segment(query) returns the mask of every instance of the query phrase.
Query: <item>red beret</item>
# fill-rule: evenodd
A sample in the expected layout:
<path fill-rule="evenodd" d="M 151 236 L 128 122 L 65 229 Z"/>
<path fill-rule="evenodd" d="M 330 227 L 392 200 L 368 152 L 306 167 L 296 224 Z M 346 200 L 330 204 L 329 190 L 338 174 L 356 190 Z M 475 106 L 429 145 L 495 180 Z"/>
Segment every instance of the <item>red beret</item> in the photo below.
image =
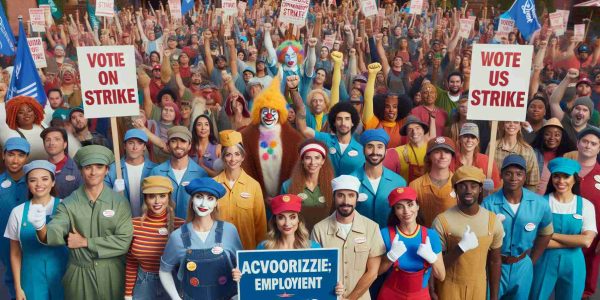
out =
<path fill-rule="evenodd" d="M 397 203 L 401 201 L 413 200 L 417 201 L 417 195 L 415 190 L 409 187 L 398 187 L 400 188 L 393 189 L 388 196 L 388 200 L 390 207 L 392 207 Z"/>
<path fill-rule="evenodd" d="M 270 203 L 272 214 L 275 215 L 287 211 L 300 212 L 302 204 L 302 198 L 296 195 L 292 194 L 286 194 L 282 195 L 279 195 L 273 198 Z"/>

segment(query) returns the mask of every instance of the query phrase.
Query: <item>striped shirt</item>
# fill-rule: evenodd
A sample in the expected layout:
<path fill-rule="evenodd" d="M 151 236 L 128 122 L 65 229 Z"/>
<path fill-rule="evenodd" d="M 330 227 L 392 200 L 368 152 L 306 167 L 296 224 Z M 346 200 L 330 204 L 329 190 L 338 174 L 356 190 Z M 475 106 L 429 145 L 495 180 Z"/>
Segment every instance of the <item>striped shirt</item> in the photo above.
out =
<path fill-rule="evenodd" d="M 126 258 L 125 296 L 132 296 L 136 280 L 139 266 L 144 272 L 158 273 L 160 266 L 160 258 L 162 254 L 169 237 L 167 230 L 167 216 L 166 211 L 162 214 L 157 216 L 148 212 L 145 219 L 142 223 L 142 217 L 137 217 L 132 219 L 134 229 L 132 242 Z M 184 219 L 174 218 L 174 229 L 178 228 L 184 223 Z"/>

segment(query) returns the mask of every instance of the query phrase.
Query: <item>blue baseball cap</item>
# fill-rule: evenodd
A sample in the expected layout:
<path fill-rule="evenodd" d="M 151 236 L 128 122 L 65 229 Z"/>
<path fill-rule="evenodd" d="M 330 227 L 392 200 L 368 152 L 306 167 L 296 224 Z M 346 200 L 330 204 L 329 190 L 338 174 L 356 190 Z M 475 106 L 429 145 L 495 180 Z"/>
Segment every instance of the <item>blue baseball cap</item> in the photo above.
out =
<path fill-rule="evenodd" d="M 35 169 L 43 169 L 55 174 L 56 170 L 56 166 L 52 163 L 46 160 L 35 160 L 23 166 L 24 173 L 27 174 L 31 171 Z"/>
<path fill-rule="evenodd" d="M 548 168 L 551 174 L 558 173 L 562 173 L 566 174 L 570 176 L 581 171 L 581 167 L 579 163 L 575 160 L 562 157 L 557 158 L 553 159 L 548 163 Z"/>
<path fill-rule="evenodd" d="M 389 135 L 387 133 L 384 129 L 380 128 L 376 129 L 373 129 L 364 131 L 362 135 L 360 137 L 360 143 L 364 146 L 368 143 L 374 141 L 382 142 L 386 145 L 387 145 L 390 139 Z"/>
<path fill-rule="evenodd" d="M 124 141 L 126 141 L 132 138 L 136 138 L 146 143 L 148 142 L 148 137 L 146 133 L 142 130 L 134 128 L 135 129 L 131 129 L 126 132 L 124 137 Z"/>
<path fill-rule="evenodd" d="M 21 137 L 14 137 L 7 139 L 4 145 L 4 152 L 15 150 L 18 150 L 28 154 L 30 153 L 30 146 L 29 142 L 25 139 Z"/>
<path fill-rule="evenodd" d="M 525 170 L 526 170 L 526 162 L 524 158 L 520 155 L 515 154 L 511 154 L 507 156 L 506 156 L 503 162 L 501 170 L 503 170 L 507 167 L 513 165 L 515 165 Z"/>
<path fill-rule="evenodd" d="M 184 188 L 189 195 L 193 195 L 197 193 L 207 193 L 212 195 L 217 198 L 221 198 L 225 195 L 226 191 L 222 184 L 218 183 L 213 179 L 209 177 L 203 177 L 199 178 L 195 178 Z"/>

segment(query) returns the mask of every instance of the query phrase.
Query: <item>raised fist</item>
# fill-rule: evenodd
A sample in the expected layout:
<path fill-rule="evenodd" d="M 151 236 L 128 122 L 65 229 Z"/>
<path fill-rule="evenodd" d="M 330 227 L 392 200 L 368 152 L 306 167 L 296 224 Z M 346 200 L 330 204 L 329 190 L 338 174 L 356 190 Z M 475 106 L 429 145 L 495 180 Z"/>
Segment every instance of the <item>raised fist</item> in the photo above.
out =
<path fill-rule="evenodd" d="M 380 63 L 372 63 L 368 65 L 368 70 L 369 74 L 377 74 L 380 70 L 381 72 L 382 67 Z"/>
<path fill-rule="evenodd" d="M 286 81 L 287 87 L 290 89 L 295 89 L 298 87 L 300 79 L 299 76 L 295 75 L 289 75 L 291 76 L 287 76 Z"/>
<path fill-rule="evenodd" d="M 341 64 L 343 59 L 343 54 L 341 52 L 337 51 L 333 51 L 331 54 L 331 57 L 334 63 L 337 64 Z"/>

